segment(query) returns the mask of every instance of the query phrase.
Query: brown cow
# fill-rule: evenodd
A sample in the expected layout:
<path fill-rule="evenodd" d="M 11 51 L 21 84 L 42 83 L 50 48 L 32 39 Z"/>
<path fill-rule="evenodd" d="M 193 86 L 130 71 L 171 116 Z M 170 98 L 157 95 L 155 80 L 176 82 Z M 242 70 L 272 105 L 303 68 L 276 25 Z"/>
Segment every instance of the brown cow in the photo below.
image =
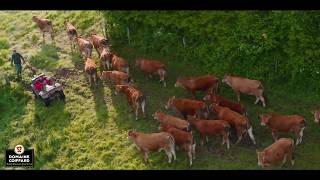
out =
<path fill-rule="evenodd" d="M 117 71 L 103 71 L 100 76 L 100 79 L 103 80 L 110 80 L 116 85 L 126 85 L 130 83 L 131 81 L 132 83 L 132 81 L 129 75 L 123 72 Z"/>
<path fill-rule="evenodd" d="M 111 63 L 112 55 L 111 51 L 109 47 L 103 47 L 101 52 L 100 59 L 103 66 L 104 70 L 108 70 L 106 69 L 110 70 L 111 66 Z"/>
<path fill-rule="evenodd" d="M 91 86 L 92 84 L 92 78 L 95 84 L 97 84 L 97 68 L 95 63 L 94 60 L 88 57 L 87 59 L 86 57 L 85 66 L 85 72 L 87 73 L 90 84 Z"/>
<path fill-rule="evenodd" d="M 103 49 L 104 48 L 109 47 L 108 45 L 108 41 L 105 37 L 97 35 L 96 33 L 91 33 L 91 37 L 90 39 L 99 56 L 101 56 L 101 52 Z"/>
<path fill-rule="evenodd" d="M 135 62 L 135 64 L 140 70 L 144 72 L 147 78 L 150 77 L 151 79 L 153 74 L 158 74 L 160 78 L 160 82 L 163 82 L 164 87 L 166 87 L 166 83 L 165 79 L 166 75 L 166 68 L 164 64 L 159 61 L 155 60 L 149 60 L 141 59 L 137 59 Z"/>
<path fill-rule="evenodd" d="M 182 130 L 187 131 L 191 131 L 190 125 L 189 122 L 188 122 L 184 120 L 167 114 L 160 112 L 156 112 L 152 115 L 153 117 L 153 118 L 163 124 L 167 124 L 174 127 L 179 129 Z"/>
<path fill-rule="evenodd" d="M 36 17 L 38 16 L 33 16 L 32 19 L 32 21 L 36 23 L 43 35 L 43 40 L 45 43 L 45 33 L 50 33 L 52 41 L 54 41 L 54 33 L 53 26 L 51 21 L 47 19 Z"/>
<path fill-rule="evenodd" d="M 67 34 L 69 38 L 71 45 L 71 51 L 74 47 L 75 49 L 75 45 L 74 41 L 77 36 L 78 38 L 78 34 L 76 29 L 70 22 L 66 21 L 64 21 L 65 28 L 67 32 Z"/>
<path fill-rule="evenodd" d="M 294 140 L 290 138 L 281 138 L 275 142 L 268 147 L 264 149 L 264 150 L 260 152 L 257 150 L 256 151 L 258 159 L 258 166 L 262 166 L 264 168 L 269 168 L 274 165 L 279 165 L 281 162 L 281 166 L 283 166 L 286 162 L 287 158 L 291 159 L 291 164 L 293 167 L 294 163 Z"/>
<path fill-rule="evenodd" d="M 131 130 L 128 133 L 128 138 L 132 140 L 135 144 L 139 151 L 143 153 L 144 155 L 144 160 L 146 164 L 148 161 L 148 156 L 149 152 L 159 152 L 163 150 L 165 151 L 167 155 L 169 160 L 168 162 L 171 163 L 172 156 L 174 160 L 176 160 L 175 147 L 175 143 L 174 138 L 170 133 L 164 132 L 156 133 L 152 133 L 148 134 Z"/>
<path fill-rule="evenodd" d="M 218 89 L 218 87 L 219 79 L 212 75 L 205 75 L 207 76 L 189 77 L 185 78 L 179 77 L 176 82 L 175 85 L 175 87 L 181 87 L 192 93 L 192 94 L 195 99 L 195 92 L 198 91 L 204 91 L 213 93 L 217 93 Z"/>
<path fill-rule="evenodd" d="M 115 70 L 124 72 L 128 74 L 129 76 L 129 65 L 128 61 L 123 58 L 118 56 L 114 54 L 112 54 L 112 60 L 111 58 L 112 68 Z"/>
<path fill-rule="evenodd" d="M 92 56 L 92 52 L 93 46 L 90 41 L 89 41 L 85 39 L 80 36 L 81 37 L 77 37 L 75 38 L 78 46 L 79 50 L 83 56 L 83 52 L 85 55 L 85 57 L 90 57 Z"/>
<path fill-rule="evenodd" d="M 219 95 L 209 93 L 209 94 L 204 97 L 203 100 L 206 102 L 210 104 L 214 103 L 220 106 L 227 107 L 230 109 L 243 115 L 246 115 L 247 117 L 247 112 L 244 106 L 240 104 L 227 99 L 221 96 L 217 96 Z"/>
<path fill-rule="evenodd" d="M 192 166 L 192 160 L 195 159 L 195 147 L 196 145 L 193 138 L 192 132 L 186 132 L 177 128 L 171 126 L 167 124 L 160 124 L 159 130 L 163 132 L 165 132 L 169 133 L 173 136 L 175 140 L 175 144 L 188 154 L 189 161 L 189 165 Z"/>
<path fill-rule="evenodd" d="M 235 128 L 237 133 L 238 139 L 236 143 L 236 144 L 240 142 L 245 134 L 249 133 L 248 134 L 254 145 L 256 143 L 252 130 L 252 126 L 251 126 L 248 118 L 234 111 L 233 111 L 226 107 L 219 106 L 215 104 L 212 104 L 212 111 L 216 113 L 219 119 L 228 121 L 229 124 L 234 128 Z"/>
<path fill-rule="evenodd" d="M 183 98 L 179 99 L 174 96 L 171 98 L 170 98 L 165 106 L 165 109 L 169 109 L 170 108 L 175 110 L 179 113 L 186 119 L 188 115 L 196 117 L 203 118 L 207 119 L 209 114 L 209 110 L 208 106 L 204 102 L 196 100 L 187 99 Z"/>
<path fill-rule="evenodd" d="M 201 139 L 201 145 L 203 145 L 204 138 L 206 138 L 206 142 L 208 143 L 208 136 L 222 136 L 222 145 L 226 144 L 228 150 L 230 147 L 229 137 L 230 133 L 230 125 L 227 121 L 223 120 L 202 120 L 191 117 L 193 116 L 188 116 L 188 121 L 191 125 L 193 127 L 199 132 Z"/>
<path fill-rule="evenodd" d="M 274 140 L 276 141 L 278 137 L 277 133 L 280 132 L 286 132 L 284 133 L 294 132 L 296 135 L 296 145 L 297 145 L 302 142 L 303 132 L 306 126 L 306 121 L 304 117 L 297 115 L 277 115 L 269 113 L 264 113 L 259 116 L 261 120 L 261 125 L 263 126 L 267 125 L 272 131 L 272 135 Z"/>
<path fill-rule="evenodd" d="M 134 87 L 133 87 L 129 85 L 116 85 L 115 92 L 118 93 L 124 93 L 127 97 L 128 102 L 130 106 L 134 109 L 136 117 L 136 120 L 138 120 L 139 109 L 141 108 L 142 114 L 143 112 L 143 117 L 145 117 L 145 97 L 143 93 L 139 90 Z"/>
<path fill-rule="evenodd" d="M 237 76 L 225 75 L 223 80 L 221 81 L 224 83 L 225 83 L 231 87 L 235 92 L 236 93 L 238 102 L 240 101 L 240 93 L 242 93 L 250 95 L 254 95 L 256 98 L 256 100 L 254 104 L 257 104 L 260 100 L 262 103 L 263 107 L 265 107 L 265 99 L 263 95 L 263 87 L 261 82 L 257 80 L 253 80 Z"/>
<path fill-rule="evenodd" d="M 312 115 L 313 113 L 314 118 L 314 122 L 319 123 L 320 125 L 320 111 L 311 111 Z"/>

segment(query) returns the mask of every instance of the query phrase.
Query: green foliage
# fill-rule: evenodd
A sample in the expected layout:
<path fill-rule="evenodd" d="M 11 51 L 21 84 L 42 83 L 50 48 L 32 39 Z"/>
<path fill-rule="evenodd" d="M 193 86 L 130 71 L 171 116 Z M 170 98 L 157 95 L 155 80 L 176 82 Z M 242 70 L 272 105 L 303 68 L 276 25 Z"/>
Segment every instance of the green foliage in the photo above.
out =
<path fill-rule="evenodd" d="M 212 73 L 222 77 L 226 72 L 261 80 L 271 85 L 276 85 L 280 84 L 292 88 L 310 91 L 319 91 L 319 83 L 316 82 L 320 77 L 320 65 L 319 58 L 320 52 L 319 48 L 320 38 L 318 37 L 320 21 L 320 12 L 316 11 L 151 11 L 106 11 L 104 14 L 108 23 L 107 28 L 113 43 L 117 43 L 128 44 L 128 39 L 127 28 L 130 32 L 130 44 L 133 48 L 141 50 L 146 53 L 153 52 L 159 53 L 168 57 L 173 56 L 186 62 L 200 65 L 205 72 Z M 186 41 L 183 45 L 183 37 Z"/>
<path fill-rule="evenodd" d="M 9 44 L 7 38 L 2 37 L 1 39 L 0 37 L 0 49 L 8 49 L 9 48 Z"/>
<path fill-rule="evenodd" d="M 34 67 L 44 69 L 50 70 L 54 70 L 56 67 L 58 63 L 56 62 L 59 60 L 59 56 L 58 56 L 56 47 L 49 45 L 44 45 L 39 53 L 31 57 L 30 62 Z"/>

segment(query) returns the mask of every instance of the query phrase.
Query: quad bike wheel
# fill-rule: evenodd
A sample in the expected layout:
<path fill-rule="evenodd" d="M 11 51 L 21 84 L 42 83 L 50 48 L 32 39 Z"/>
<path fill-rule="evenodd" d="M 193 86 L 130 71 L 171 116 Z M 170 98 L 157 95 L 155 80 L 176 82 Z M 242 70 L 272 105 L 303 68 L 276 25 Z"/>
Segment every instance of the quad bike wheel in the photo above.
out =
<path fill-rule="evenodd" d="M 46 107 L 48 107 L 49 106 L 51 102 L 50 98 L 45 98 L 47 99 L 43 99 Z"/>

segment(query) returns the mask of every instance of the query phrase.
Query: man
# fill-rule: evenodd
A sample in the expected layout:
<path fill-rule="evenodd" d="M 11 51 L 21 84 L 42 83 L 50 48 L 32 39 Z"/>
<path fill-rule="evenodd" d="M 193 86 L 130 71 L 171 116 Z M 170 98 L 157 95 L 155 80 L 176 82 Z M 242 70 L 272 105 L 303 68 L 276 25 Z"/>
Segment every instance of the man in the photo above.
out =
<path fill-rule="evenodd" d="M 22 69 L 21 60 L 22 60 L 24 64 L 25 62 L 25 61 L 21 54 L 16 52 L 16 48 L 15 50 L 14 48 L 11 60 L 11 62 L 12 66 L 14 62 L 17 74 L 17 77 L 18 79 L 21 78 L 21 73 Z"/>

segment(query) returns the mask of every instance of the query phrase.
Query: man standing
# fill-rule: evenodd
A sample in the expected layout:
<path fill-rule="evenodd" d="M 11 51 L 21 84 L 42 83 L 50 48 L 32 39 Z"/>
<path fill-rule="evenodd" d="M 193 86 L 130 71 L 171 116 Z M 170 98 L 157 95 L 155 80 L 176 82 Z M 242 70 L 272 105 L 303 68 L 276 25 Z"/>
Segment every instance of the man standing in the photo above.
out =
<path fill-rule="evenodd" d="M 16 48 L 15 50 L 14 48 L 11 60 L 11 62 L 12 66 L 14 62 L 17 74 L 17 77 L 18 79 L 21 78 L 21 73 L 22 69 L 21 60 L 22 60 L 24 64 L 25 62 L 25 61 L 21 54 L 16 52 Z"/>

